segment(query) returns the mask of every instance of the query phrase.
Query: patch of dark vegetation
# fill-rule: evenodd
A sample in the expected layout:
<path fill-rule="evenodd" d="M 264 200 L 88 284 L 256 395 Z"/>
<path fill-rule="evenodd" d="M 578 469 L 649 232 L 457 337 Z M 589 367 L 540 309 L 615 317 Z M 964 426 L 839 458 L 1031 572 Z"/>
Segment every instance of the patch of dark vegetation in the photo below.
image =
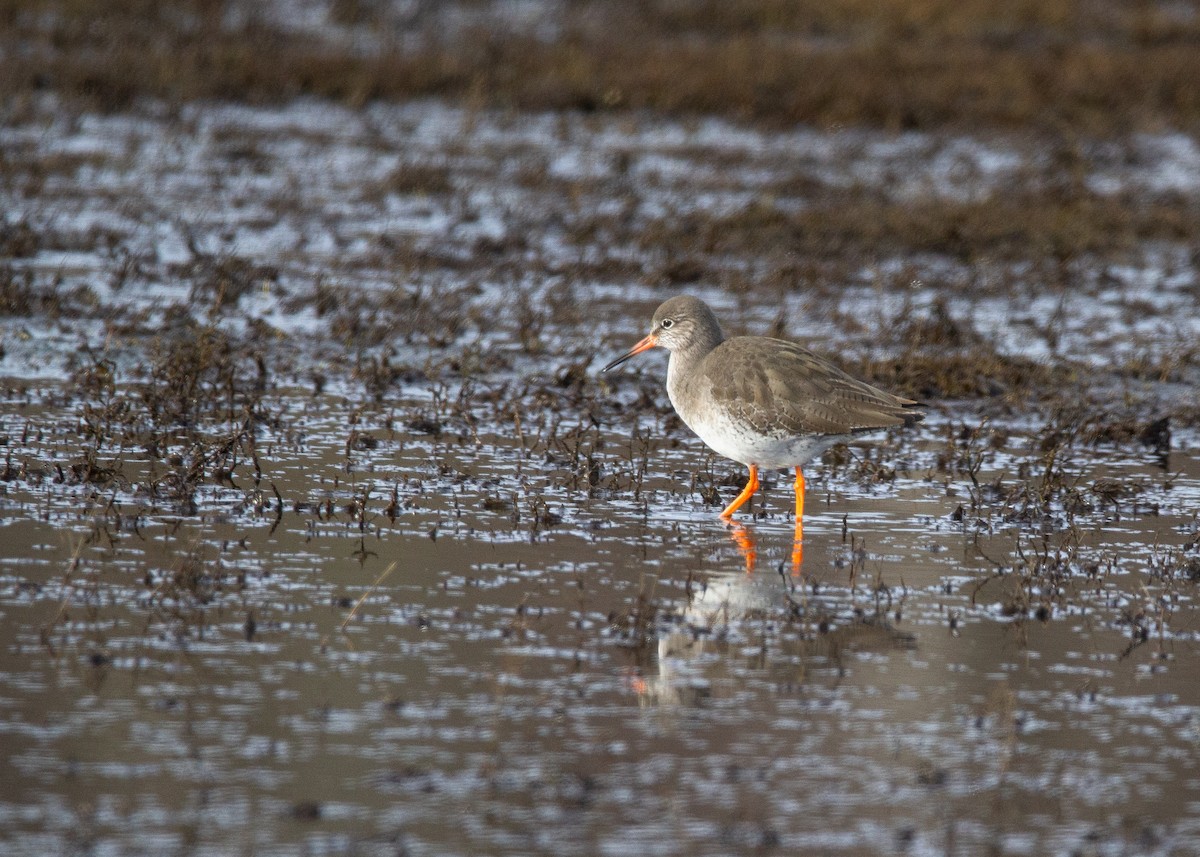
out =
<path fill-rule="evenodd" d="M 67 253 L 111 253 L 121 246 L 124 238 L 123 234 L 107 226 L 96 224 L 83 228 L 70 228 L 57 225 L 51 217 L 44 223 L 36 219 L 23 218 L 0 226 L 0 257 L 31 258 L 44 251 L 59 251 Z"/>
<path fill-rule="evenodd" d="M 68 466 L 72 481 L 102 488 L 112 485 L 129 489 L 137 474 L 138 493 L 153 501 L 169 500 L 178 514 L 197 514 L 195 493 L 202 484 L 232 484 L 234 472 L 245 466 L 257 482 L 263 477 L 255 443 L 260 425 L 278 426 L 278 417 L 268 411 L 265 401 L 269 375 L 263 352 L 216 329 L 186 323 L 151 346 L 148 375 L 138 382 L 117 384 L 115 365 L 103 356 L 84 354 L 74 373 L 75 390 L 81 397 L 78 426 L 83 450 Z"/>
<path fill-rule="evenodd" d="M 152 427 L 191 429 L 208 422 L 237 423 L 248 415 L 254 415 L 268 384 L 269 373 L 262 354 L 249 343 L 236 340 L 230 335 L 215 328 L 186 324 L 172 334 L 159 340 L 151 350 L 152 362 L 149 377 L 140 387 L 139 398 Z"/>
<path fill-rule="evenodd" d="M 1081 440 L 1092 445 L 1103 444 L 1121 445 L 1134 442 L 1161 455 L 1166 455 L 1171 449 L 1171 420 L 1169 416 L 1153 417 L 1148 420 L 1137 414 L 1113 412 L 1111 408 L 1097 403 L 1078 415 L 1081 426 Z"/>
<path fill-rule="evenodd" d="M 181 0 L 157 5 L 135 0 L 108 3 L 100 19 L 88 7 L 59 0 L 9 1 L 0 6 L 4 40 L 0 72 L 14 94 L 53 90 L 113 110 L 138 98 L 283 100 L 311 94 L 359 104 L 372 99 L 451 98 L 533 109 L 640 109 L 753 117 L 780 123 L 869 124 L 895 128 L 1034 124 L 1103 130 L 1189 125 L 1199 120 L 1200 19 L 1167 2 L 1081 6 L 1068 0 L 1021 4 L 1019 9 L 977 0 L 872 4 L 856 0 L 801 5 L 775 0 L 710 0 L 698 3 L 619 1 L 598 5 L 562 4 L 551 11 L 558 37 L 549 40 L 506 16 L 501 3 L 423 4 L 401 16 L 364 3 L 335 3 L 331 22 L 389 32 L 373 50 L 347 49 L 312 32 L 285 31 L 265 15 L 235 0 Z"/>
<path fill-rule="evenodd" d="M 980 473 L 993 467 L 996 457 L 1007 448 L 1010 432 L 988 426 L 985 422 L 978 425 L 946 426 L 945 446 L 936 463 L 939 471 L 968 479 L 969 508 L 960 507 L 953 515 L 954 520 L 990 529 L 1006 525 L 1043 525 L 1052 529 L 1060 528 L 1077 514 L 1092 511 L 1084 492 L 1083 462 L 1074 462 L 1081 425 L 1075 415 L 1058 412 L 1030 442 L 1025 453 L 1014 458 L 1007 473 L 1002 473 L 989 482 L 981 482 Z"/>
<path fill-rule="evenodd" d="M 408 162 L 403 162 L 366 193 L 384 196 L 390 194 L 407 195 L 436 195 L 447 194 L 453 191 L 452 171 L 449 166 Z"/>
<path fill-rule="evenodd" d="M 847 367 L 860 377 L 893 392 L 926 401 L 1002 397 L 1014 402 L 1044 390 L 1056 380 L 1067 381 L 1070 375 L 1060 367 L 1052 367 L 1032 360 L 1004 355 L 992 349 L 980 351 L 945 351 L 913 348 L 891 358 L 882 359 L 868 358 Z"/>
<path fill-rule="evenodd" d="M 49 279 L 30 270 L 18 270 L 0 261 L 0 316 L 23 317 L 41 317 L 50 319 L 83 317 L 95 312 L 99 304 L 96 294 L 86 286 L 64 288 L 58 279 Z"/>
<path fill-rule="evenodd" d="M 27 220 L 21 220 L 14 222 L 0 221 L 0 258 L 28 258 L 36 255 L 42 244 L 40 233 Z"/>
<path fill-rule="evenodd" d="M 642 223 L 618 216 L 597 215 L 603 223 L 582 223 L 576 228 L 579 235 L 603 234 L 650 252 L 669 246 L 677 254 L 696 259 L 731 256 L 780 256 L 880 260 L 907 254 L 936 254 L 969 263 L 1024 259 L 1068 259 L 1087 254 L 1116 255 L 1149 241 L 1197 241 L 1200 237 L 1195 199 L 1169 195 L 1153 198 L 1107 195 L 1032 178 L 1018 187 L 977 199 L 957 201 L 931 195 L 916 199 L 893 198 L 885 189 L 845 189 L 829 187 L 805 197 L 799 209 L 774 199 L 762 199 L 730 213 L 716 214 L 698 210 L 671 214 Z"/>
<path fill-rule="evenodd" d="M 174 267 L 169 274 L 191 282 L 190 299 L 194 304 L 208 304 L 210 314 L 215 314 L 235 306 L 240 298 L 255 289 L 278 288 L 279 272 L 275 267 L 256 263 L 234 256 L 213 256 L 198 253 L 192 262 Z"/>
<path fill-rule="evenodd" d="M 447 289 L 397 286 L 384 290 L 369 290 L 327 281 L 321 277 L 309 292 L 297 292 L 286 299 L 285 306 L 291 313 L 311 307 L 318 317 L 326 318 L 330 335 L 338 342 L 354 348 L 373 348 L 385 345 L 420 343 L 443 347 L 455 339 L 468 320 L 469 301 L 474 296 L 471 288 Z"/>
<path fill-rule="evenodd" d="M 1122 376 L 1133 379 L 1153 382 L 1166 383 L 1195 384 L 1200 382 L 1200 345 L 1186 344 L 1178 347 L 1164 350 L 1156 350 L 1151 354 L 1134 354 L 1114 368 Z"/>
<path fill-rule="evenodd" d="M 881 325 L 880 337 L 898 346 L 897 354 L 884 358 L 869 356 L 855 362 L 842 361 L 848 371 L 886 389 L 924 401 L 993 398 L 1012 403 L 1048 395 L 1065 384 L 1078 384 L 1075 369 L 1065 362 L 1051 364 L 1000 352 L 994 344 L 976 331 L 969 319 L 952 317 L 944 301 L 938 299 L 928 311 L 916 311 L 907 306 Z"/>
<path fill-rule="evenodd" d="M 1129 572 L 1119 543 L 1109 550 L 1098 547 L 1096 537 L 1103 522 L 1160 515 L 1160 499 L 1175 477 L 1109 476 L 1104 460 L 1096 455 L 1095 446 L 1107 444 L 1151 450 L 1164 457 L 1169 447 L 1169 423 L 1164 419 L 1140 419 L 1090 403 L 1076 401 L 1053 408 L 1039 428 L 1013 444 L 1013 430 L 984 424 L 946 427 L 944 451 L 937 459 L 936 469 L 958 480 L 967 498 L 949 518 L 975 539 L 976 550 L 995 565 L 995 572 L 974 582 L 970 590 L 974 602 L 999 604 L 1002 615 L 1018 620 L 1017 632 L 1024 635 L 1024 620 L 1048 621 L 1077 607 L 1079 596 L 1109 586 L 1109 578 Z M 1148 571 L 1155 586 L 1130 603 L 1113 622 L 1130 630 L 1130 651 L 1156 634 L 1161 638 L 1180 602 L 1180 588 L 1197 580 L 1196 539 L 1180 547 L 1151 548 L 1136 555 L 1136 568 Z M 987 538 L 1002 533 L 1005 544 L 993 555 Z"/>
<path fill-rule="evenodd" d="M 7 143 L 0 155 L 0 186 L 10 190 L 19 197 L 35 198 L 44 192 L 49 180 L 74 177 L 79 170 L 87 166 L 95 167 L 105 162 L 106 158 L 104 154 L 92 152 L 48 152 L 34 143 Z M 7 251 L 18 250 L 11 255 L 31 255 L 28 245 L 10 243 L 14 237 L 23 238 L 31 237 L 31 232 L 19 228 L 28 224 L 21 221 L 14 224 L 0 222 L 0 257 Z"/>

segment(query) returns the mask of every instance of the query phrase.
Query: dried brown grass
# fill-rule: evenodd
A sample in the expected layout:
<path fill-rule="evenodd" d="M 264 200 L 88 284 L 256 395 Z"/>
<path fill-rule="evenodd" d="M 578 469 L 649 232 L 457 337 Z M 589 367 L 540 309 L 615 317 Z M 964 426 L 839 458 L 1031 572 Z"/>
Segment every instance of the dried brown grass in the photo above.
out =
<path fill-rule="evenodd" d="M 440 96 L 473 103 L 530 108 L 648 108 L 669 112 L 722 114 L 781 123 L 866 124 L 897 128 L 990 124 L 1080 128 L 1094 132 L 1197 124 L 1200 107 L 1200 17 L 1176 4 L 1022 0 L 1004 4 L 951 0 L 788 2 L 781 0 L 706 0 L 702 2 L 619 0 L 603 4 L 567 4 L 558 12 L 559 36 L 551 41 L 495 25 L 497 11 L 477 2 L 461 4 L 480 14 L 480 25 L 446 36 L 427 18 L 445 4 L 400 23 L 386 21 L 374 5 L 335 3 L 334 20 L 393 33 L 375 51 L 351 52 L 315 35 L 284 33 L 245 5 L 223 0 L 112 0 L 101 13 L 82 0 L 0 0 L 0 75 L 16 93 L 49 89 L 113 109 L 143 95 L 177 101 L 204 98 L 275 100 L 310 94 L 358 103 L 369 100 Z"/>
<path fill-rule="evenodd" d="M 763 199 L 733 213 L 717 215 L 695 210 L 636 225 L 636 234 L 623 235 L 646 250 L 667 247 L 684 258 L 731 254 L 763 257 L 769 255 L 876 258 L 905 253 L 937 253 L 970 262 L 984 258 L 1008 260 L 1034 258 L 1066 259 L 1085 253 L 1116 254 L 1147 241 L 1186 241 L 1196 239 L 1200 217 L 1195 200 L 1184 196 L 1106 195 L 1083 190 L 1024 185 L 1013 190 L 962 201 L 928 196 L 910 200 L 893 198 L 875 189 L 816 191 L 799 211 L 787 210 L 772 199 Z M 609 223 L 581 225 L 581 233 L 621 234 L 622 219 L 614 216 Z"/>

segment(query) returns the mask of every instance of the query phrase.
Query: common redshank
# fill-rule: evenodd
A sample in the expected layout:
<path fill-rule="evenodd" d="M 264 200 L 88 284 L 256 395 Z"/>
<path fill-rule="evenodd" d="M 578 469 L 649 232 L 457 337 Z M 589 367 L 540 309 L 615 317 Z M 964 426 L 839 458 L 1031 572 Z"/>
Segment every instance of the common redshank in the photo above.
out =
<path fill-rule="evenodd" d="M 609 371 L 633 356 L 657 346 L 668 348 L 667 392 L 679 417 L 715 452 L 749 467 L 749 480 L 739 495 L 719 515 L 727 521 L 759 489 L 759 468 L 794 468 L 796 537 L 801 539 L 805 484 L 801 467 L 830 447 L 861 434 L 917 422 L 925 416 L 916 401 L 892 395 L 845 373 L 827 360 L 787 340 L 760 336 L 742 336 L 726 339 L 712 310 L 701 300 L 684 294 L 663 302 L 654 313 L 649 334 L 602 371 Z"/>

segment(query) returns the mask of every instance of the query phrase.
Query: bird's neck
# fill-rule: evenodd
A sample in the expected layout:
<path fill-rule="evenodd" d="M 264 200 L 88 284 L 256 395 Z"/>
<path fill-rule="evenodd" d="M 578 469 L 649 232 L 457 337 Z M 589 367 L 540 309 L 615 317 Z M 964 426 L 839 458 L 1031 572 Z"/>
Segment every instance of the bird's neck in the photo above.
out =
<path fill-rule="evenodd" d="M 668 364 L 667 383 L 668 391 L 674 400 L 675 393 L 680 390 L 689 383 L 689 378 L 700 365 L 706 356 L 724 340 L 719 329 L 704 336 L 698 337 L 691 342 L 687 348 L 671 352 Z"/>

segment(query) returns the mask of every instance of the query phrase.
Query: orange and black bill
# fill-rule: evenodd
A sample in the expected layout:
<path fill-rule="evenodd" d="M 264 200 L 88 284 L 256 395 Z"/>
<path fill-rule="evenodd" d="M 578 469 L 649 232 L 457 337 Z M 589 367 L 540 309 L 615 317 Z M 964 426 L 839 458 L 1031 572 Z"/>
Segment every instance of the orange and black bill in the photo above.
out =
<path fill-rule="evenodd" d="M 635 355 L 657 346 L 657 340 L 653 333 L 644 338 L 624 354 L 604 367 L 601 372 L 606 372 L 614 368 Z"/>

